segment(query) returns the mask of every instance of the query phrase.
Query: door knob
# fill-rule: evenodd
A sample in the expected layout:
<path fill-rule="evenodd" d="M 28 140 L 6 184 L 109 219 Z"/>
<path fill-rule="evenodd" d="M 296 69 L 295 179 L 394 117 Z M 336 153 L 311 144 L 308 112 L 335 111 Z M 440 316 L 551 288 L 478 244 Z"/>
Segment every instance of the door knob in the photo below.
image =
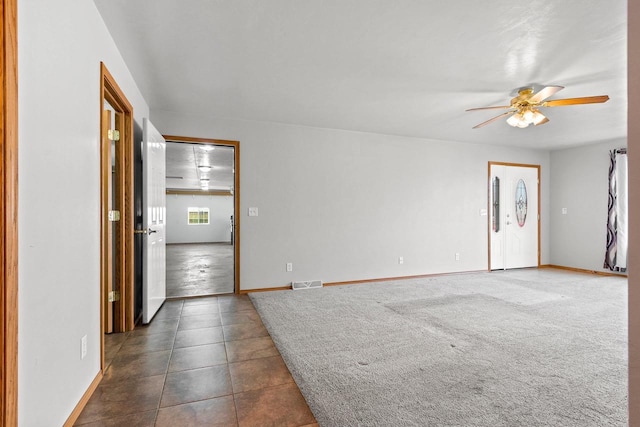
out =
<path fill-rule="evenodd" d="M 150 234 L 158 232 L 156 231 L 158 230 L 148 229 L 139 229 L 135 230 L 134 229 L 134 234 Z"/>

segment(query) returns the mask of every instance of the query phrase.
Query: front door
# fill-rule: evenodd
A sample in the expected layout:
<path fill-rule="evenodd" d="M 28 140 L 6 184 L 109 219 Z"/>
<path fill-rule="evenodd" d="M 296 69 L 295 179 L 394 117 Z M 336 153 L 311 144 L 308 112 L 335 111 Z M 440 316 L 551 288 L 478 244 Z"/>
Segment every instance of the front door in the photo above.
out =
<path fill-rule="evenodd" d="M 143 323 L 148 324 L 166 299 L 166 239 L 165 235 L 166 197 L 165 169 L 166 151 L 165 140 L 148 119 L 143 118 L 143 159 L 143 226 L 146 233 L 144 238 L 143 251 Z"/>
<path fill-rule="evenodd" d="M 494 163 L 489 163 L 489 216 L 490 270 L 535 267 L 539 266 L 539 165 L 513 165 Z"/>

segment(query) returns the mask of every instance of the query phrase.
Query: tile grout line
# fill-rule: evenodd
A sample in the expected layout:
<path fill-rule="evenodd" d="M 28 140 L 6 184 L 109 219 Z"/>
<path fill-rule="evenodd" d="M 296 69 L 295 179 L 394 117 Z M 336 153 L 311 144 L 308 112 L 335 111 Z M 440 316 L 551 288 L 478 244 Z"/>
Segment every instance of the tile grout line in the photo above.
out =
<path fill-rule="evenodd" d="M 220 305 L 220 301 L 218 298 L 218 310 L 220 314 L 221 325 L 223 337 L 223 341 L 225 349 L 225 355 L 227 362 L 227 372 L 229 373 L 229 377 L 231 385 L 231 395 L 234 407 L 235 416 L 236 420 L 236 426 L 239 426 L 239 416 L 235 396 L 233 385 L 233 378 L 231 377 L 231 373 L 228 353 L 227 350 L 227 343 L 223 325 L 222 324 L 222 314 Z"/>
<path fill-rule="evenodd" d="M 161 407 L 162 399 L 165 389 L 169 370 L 177 336 L 179 325 L 182 318 L 182 312 L 184 308 L 184 302 L 183 300 L 180 309 L 180 314 L 178 318 L 178 322 L 176 325 L 176 329 L 174 333 L 173 343 L 170 351 L 169 358 L 164 376 L 164 379 L 162 388 L 158 402 L 158 406 L 156 409 L 155 417 L 153 422 L 154 426 L 156 425 L 159 413 Z"/>

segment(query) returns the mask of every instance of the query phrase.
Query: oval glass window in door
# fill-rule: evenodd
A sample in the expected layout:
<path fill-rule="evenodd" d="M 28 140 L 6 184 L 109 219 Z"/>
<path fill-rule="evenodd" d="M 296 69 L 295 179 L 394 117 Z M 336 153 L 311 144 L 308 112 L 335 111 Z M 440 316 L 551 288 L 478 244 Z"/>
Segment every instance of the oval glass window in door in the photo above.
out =
<path fill-rule="evenodd" d="M 516 185 L 515 198 L 515 211 L 518 224 L 521 228 L 525 225 L 527 213 L 527 192 L 525 183 L 521 178 Z"/>

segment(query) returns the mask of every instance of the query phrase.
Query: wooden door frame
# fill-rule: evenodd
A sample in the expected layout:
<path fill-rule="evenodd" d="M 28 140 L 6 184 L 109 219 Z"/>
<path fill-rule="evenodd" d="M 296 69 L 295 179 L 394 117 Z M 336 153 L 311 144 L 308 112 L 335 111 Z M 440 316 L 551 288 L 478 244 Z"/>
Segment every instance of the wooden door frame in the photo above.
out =
<path fill-rule="evenodd" d="M 111 74 L 103 63 L 100 63 L 100 196 L 101 200 L 100 233 L 101 238 L 100 251 L 100 291 L 101 343 L 101 369 L 104 369 L 104 335 L 106 328 L 105 321 L 107 298 L 107 281 L 111 274 L 111 268 L 109 264 L 111 227 L 108 219 L 109 199 L 109 185 L 111 181 L 111 142 L 105 133 L 109 126 L 105 121 L 103 112 L 105 100 L 115 109 L 120 128 L 120 138 L 116 146 L 116 171 L 117 193 L 115 197 L 119 198 L 120 216 L 117 229 L 119 237 L 116 249 L 116 265 L 118 269 L 118 276 L 122 279 L 115 285 L 120 294 L 120 299 L 114 307 L 114 332 L 121 332 L 133 330 L 135 325 L 134 312 L 134 217 L 133 194 L 133 108 Z"/>
<path fill-rule="evenodd" d="M 3 49 L 0 58 L 0 80 L 3 84 L 0 98 L 2 117 L 0 124 L 0 155 L 2 159 L 2 172 L 0 176 L 0 247 L 2 291 L 0 295 L 0 375 L 0 425 L 7 426 L 18 425 L 17 393 L 18 385 L 17 357 L 18 353 L 18 134 L 18 107 L 17 36 L 17 0 L 2 0 L 2 24 L 0 28 Z"/>
<path fill-rule="evenodd" d="M 233 234 L 234 244 L 234 294 L 240 294 L 240 203 L 240 141 L 203 138 L 189 137 L 169 135 L 163 135 L 166 142 L 189 143 L 196 143 L 209 144 L 232 147 L 234 148 L 234 227 Z"/>
<path fill-rule="evenodd" d="M 487 198 L 487 233 L 488 243 L 487 241 L 488 249 L 488 271 L 492 271 L 491 268 L 491 220 L 490 222 L 491 215 L 489 214 L 491 207 L 491 166 L 505 166 L 520 167 L 537 168 L 537 193 L 538 197 L 537 210 L 537 238 L 538 242 L 537 259 L 537 267 L 540 267 L 541 263 L 541 165 L 488 161 L 488 175 Z"/>

